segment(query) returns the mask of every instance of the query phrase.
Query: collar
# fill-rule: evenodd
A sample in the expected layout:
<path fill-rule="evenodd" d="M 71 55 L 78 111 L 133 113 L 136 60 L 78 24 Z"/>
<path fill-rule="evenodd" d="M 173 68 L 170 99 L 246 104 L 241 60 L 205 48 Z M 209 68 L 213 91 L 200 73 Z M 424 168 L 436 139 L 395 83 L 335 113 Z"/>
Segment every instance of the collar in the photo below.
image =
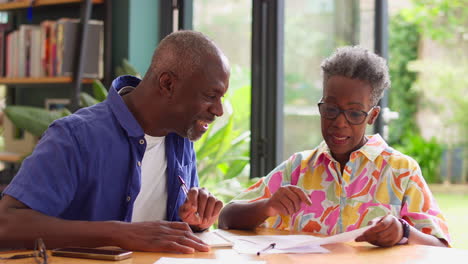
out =
<path fill-rule="evenodd" d="M 353 160 L 361 153 L 365 156 L 372 162 L 374 162 L 377 157 L 380 156 L 385 149 L 388 149 L 388 145 L 385 141 L 379 134 L 375 134 L 375 135 L 368 136 L 368 140 L 366 144 L 362 147 L 351 154 L 351 159 Z"/>
<path fill-rule="evenodd" d="M 379 134 L 374 134 L 376 135 L 366 136 L 368 140 L 365 145 L 364 145 L 359 149 L 351 153 L 350 157 L 350 161 L 353 161 L 361 155 L 365 156 L 369 161 L 374 162 L 377 157 L 386 149 L 389 148 L 387 144 L 384 140 Z M 324 159 L 326 159 L 337 162 L 332 156 L 330 150 L 327 145 L 323 140 L 317 148 L 317 157 L 312 167 L 316 167 L 323 162 Z"/>
<path fill-rule="evenodd" d="M 144 132 L 140 125 L 129 110 L 119 93 L 121 89 L 128 86 L 135 87 L 139 84 L 141 80 L 136 77 L 128 75 L 117 77 L 114 81 L 113 81 L 108 95 L 107 102 L 110 106 L 111 109 L 122 128 L 125 130 L 130 137 L 140 137 L 144 136 Z"/>
<path fill-rule="evenodd" d="M 122 87 L 119 91 L 118 89 L 118 94 L 121 96 L 123 96 L 133 91 L 134 89 L 135 91 L 135 87 L 131 86 L 124 86 L 126 87 Z"/>

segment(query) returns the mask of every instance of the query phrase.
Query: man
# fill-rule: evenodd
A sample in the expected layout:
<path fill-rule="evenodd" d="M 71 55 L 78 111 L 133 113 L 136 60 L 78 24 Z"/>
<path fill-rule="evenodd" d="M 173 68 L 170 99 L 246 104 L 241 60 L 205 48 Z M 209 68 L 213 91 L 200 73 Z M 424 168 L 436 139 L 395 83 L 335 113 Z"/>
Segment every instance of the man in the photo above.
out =
<path fill-rule="evenodd" d="M 122 76 L 113 81 L 108 97 L 104 102 L 78 111 L 74 114 L 54 122 L 45 133 L 31 156 L 24 161 L 19 172 L 4 192 L 4 196 L 0 203 L 0 247 L 32 247 L 35 239 L 41 237 L 49 248 L 75 245 L 91 247 L 113 245 L 131 250 L 162 251 L 189 253 L 210 249 L 191 232 L 207 229 L 216 219 L 223 204 L 205 190 L 197 187 L 196 160 L 192 141 L 201 137 L 215 117 L 223 115 L 221 98 L 227 91 L 230 72 L 227 58 L 213 42 L 200 33 L 189 31 L 179 31 L 168 36 L 160 43 L 154 54 L 151 65 L 143 80 L 130 76 Z"/>
<path fill-rule="evenodd" d="M 379 135 L 365 136 L 366 125 L 373 125 L 381 109 L 377 104 L 384 92 L 390 85 L 388 70 L 385 60 L 366 50 L 358 47 L 343 47 L 322 63 L 323 77 L 323 96 L 318 105 L 321 118 L 322 135 L 325 140 L 316 149 L 295 154 L 241 194 L 223 209 L 220 216 L 219 225 L 224 228 L 253 228 L 263 223 L 268 227 L 289 230 L 296 230 L 328 235 L 349 231 L 371 224 L 376 224 L 356 240 L 365 241 L 380 246 L 390 246 L 407 243 L 440 246 L 446 246 L 449 239 L 446 223 L 421 174 L 420 168 L 416 161 L 388 146 Z"/>

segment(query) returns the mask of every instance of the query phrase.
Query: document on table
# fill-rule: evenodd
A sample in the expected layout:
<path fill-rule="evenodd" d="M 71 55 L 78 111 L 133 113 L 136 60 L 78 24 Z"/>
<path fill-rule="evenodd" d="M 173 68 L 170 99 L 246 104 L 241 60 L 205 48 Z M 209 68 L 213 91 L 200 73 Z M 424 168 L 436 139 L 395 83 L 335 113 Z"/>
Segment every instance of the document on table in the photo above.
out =
<path fill-rule="evenodd" d="M 154 262 L 154 264 L 197 264 L 201 263 L 206 264 L 218 264 L 235 263 L 239 263 L 239 261 L 238 260 L 230 262 L 231 261 L 226 261 L 226 259 L 207 259 L 185 258 L 173 258 L 163 257 L 158 260 L 158 261 Z M 248 261 L 242 260 L 241 264 L 242 263 L 249 264 L 264 264 L 267 262 L 263 261 Z"/>
<path fill-rule="evenodd" d="M 257 254 L 258 251 L 262 254 L 269 253 L 327 253 L 330 251 L 320 246 L 322 245 L 336 243 L 342 243 L 352 241 L 373 226 L 367 226 L 362 228 L 328 237 L 320 238 L 322 237 L 316 237 L 309 235 L 289 235 L 267 236 L 233 236 L 230 238 L 234 243 L 234 248 L 238 253 L 251 254 Z M 262 252 L 263 249 L 268 248 L 273 243 L 276 245 L 272 248 Z"/>
<path fill-rule="evenodd" d="M 217 230 L 211 231 L 207 231 L 199 233 L 195 233 L 196 236 L 202 240 L 211 247 L 213 248 L 222 247 L 232 247 L 233 245 L 232 241 L 228 239 L 220 233 L 218 229 Z"/>

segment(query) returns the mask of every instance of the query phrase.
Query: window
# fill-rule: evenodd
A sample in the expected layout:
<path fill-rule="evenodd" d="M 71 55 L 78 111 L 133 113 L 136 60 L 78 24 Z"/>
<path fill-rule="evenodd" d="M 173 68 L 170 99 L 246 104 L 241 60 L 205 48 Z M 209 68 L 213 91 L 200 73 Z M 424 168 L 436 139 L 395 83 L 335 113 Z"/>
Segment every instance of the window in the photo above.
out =
<path fill-rule="evenodd" d="M 315 148 L 322 140 L 319 115 L 317 104 L 322 95 L 322 81 L 320 65 L 323 59 L 331 55 L 337 47 L 348 45 L 361 45 L 373 51 L 374 39 L 374 0 L 318 0 L 314 1 L 300 0 L 285 1 L 285 36 L 284 59 L 285 66 L 284 117 L 284 150 L 283 154 L 284 160 L 297 151 Z"/>

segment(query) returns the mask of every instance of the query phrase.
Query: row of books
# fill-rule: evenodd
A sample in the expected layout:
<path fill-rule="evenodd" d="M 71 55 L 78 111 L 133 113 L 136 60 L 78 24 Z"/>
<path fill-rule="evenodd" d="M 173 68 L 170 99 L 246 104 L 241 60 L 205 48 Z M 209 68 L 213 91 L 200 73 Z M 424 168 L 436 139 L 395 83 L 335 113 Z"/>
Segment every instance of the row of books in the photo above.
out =
<path fill-rule="evenodd" d="M 74 69 L 78 53 L 78 46 L 81 39 L 78 35 L 80 24 L 78 19 L 62 18 L 56 21 L 46 20 L 39 25 L 20 25 L 19 29 L 6 34 L 5 32 L 0 32 L 0 75 L 4 77 L 13 78 L 42 77 L 67 76 L 72 76 Z M 103 51 L 104 47 L 103 26 L 103 21 L 95 20 L 90 20 L 88 24 L 87 47 L 85 54 L 85 59 L 83 77 L 88 78 L 96 78 L 101 79 L 103 76 Z"/>

